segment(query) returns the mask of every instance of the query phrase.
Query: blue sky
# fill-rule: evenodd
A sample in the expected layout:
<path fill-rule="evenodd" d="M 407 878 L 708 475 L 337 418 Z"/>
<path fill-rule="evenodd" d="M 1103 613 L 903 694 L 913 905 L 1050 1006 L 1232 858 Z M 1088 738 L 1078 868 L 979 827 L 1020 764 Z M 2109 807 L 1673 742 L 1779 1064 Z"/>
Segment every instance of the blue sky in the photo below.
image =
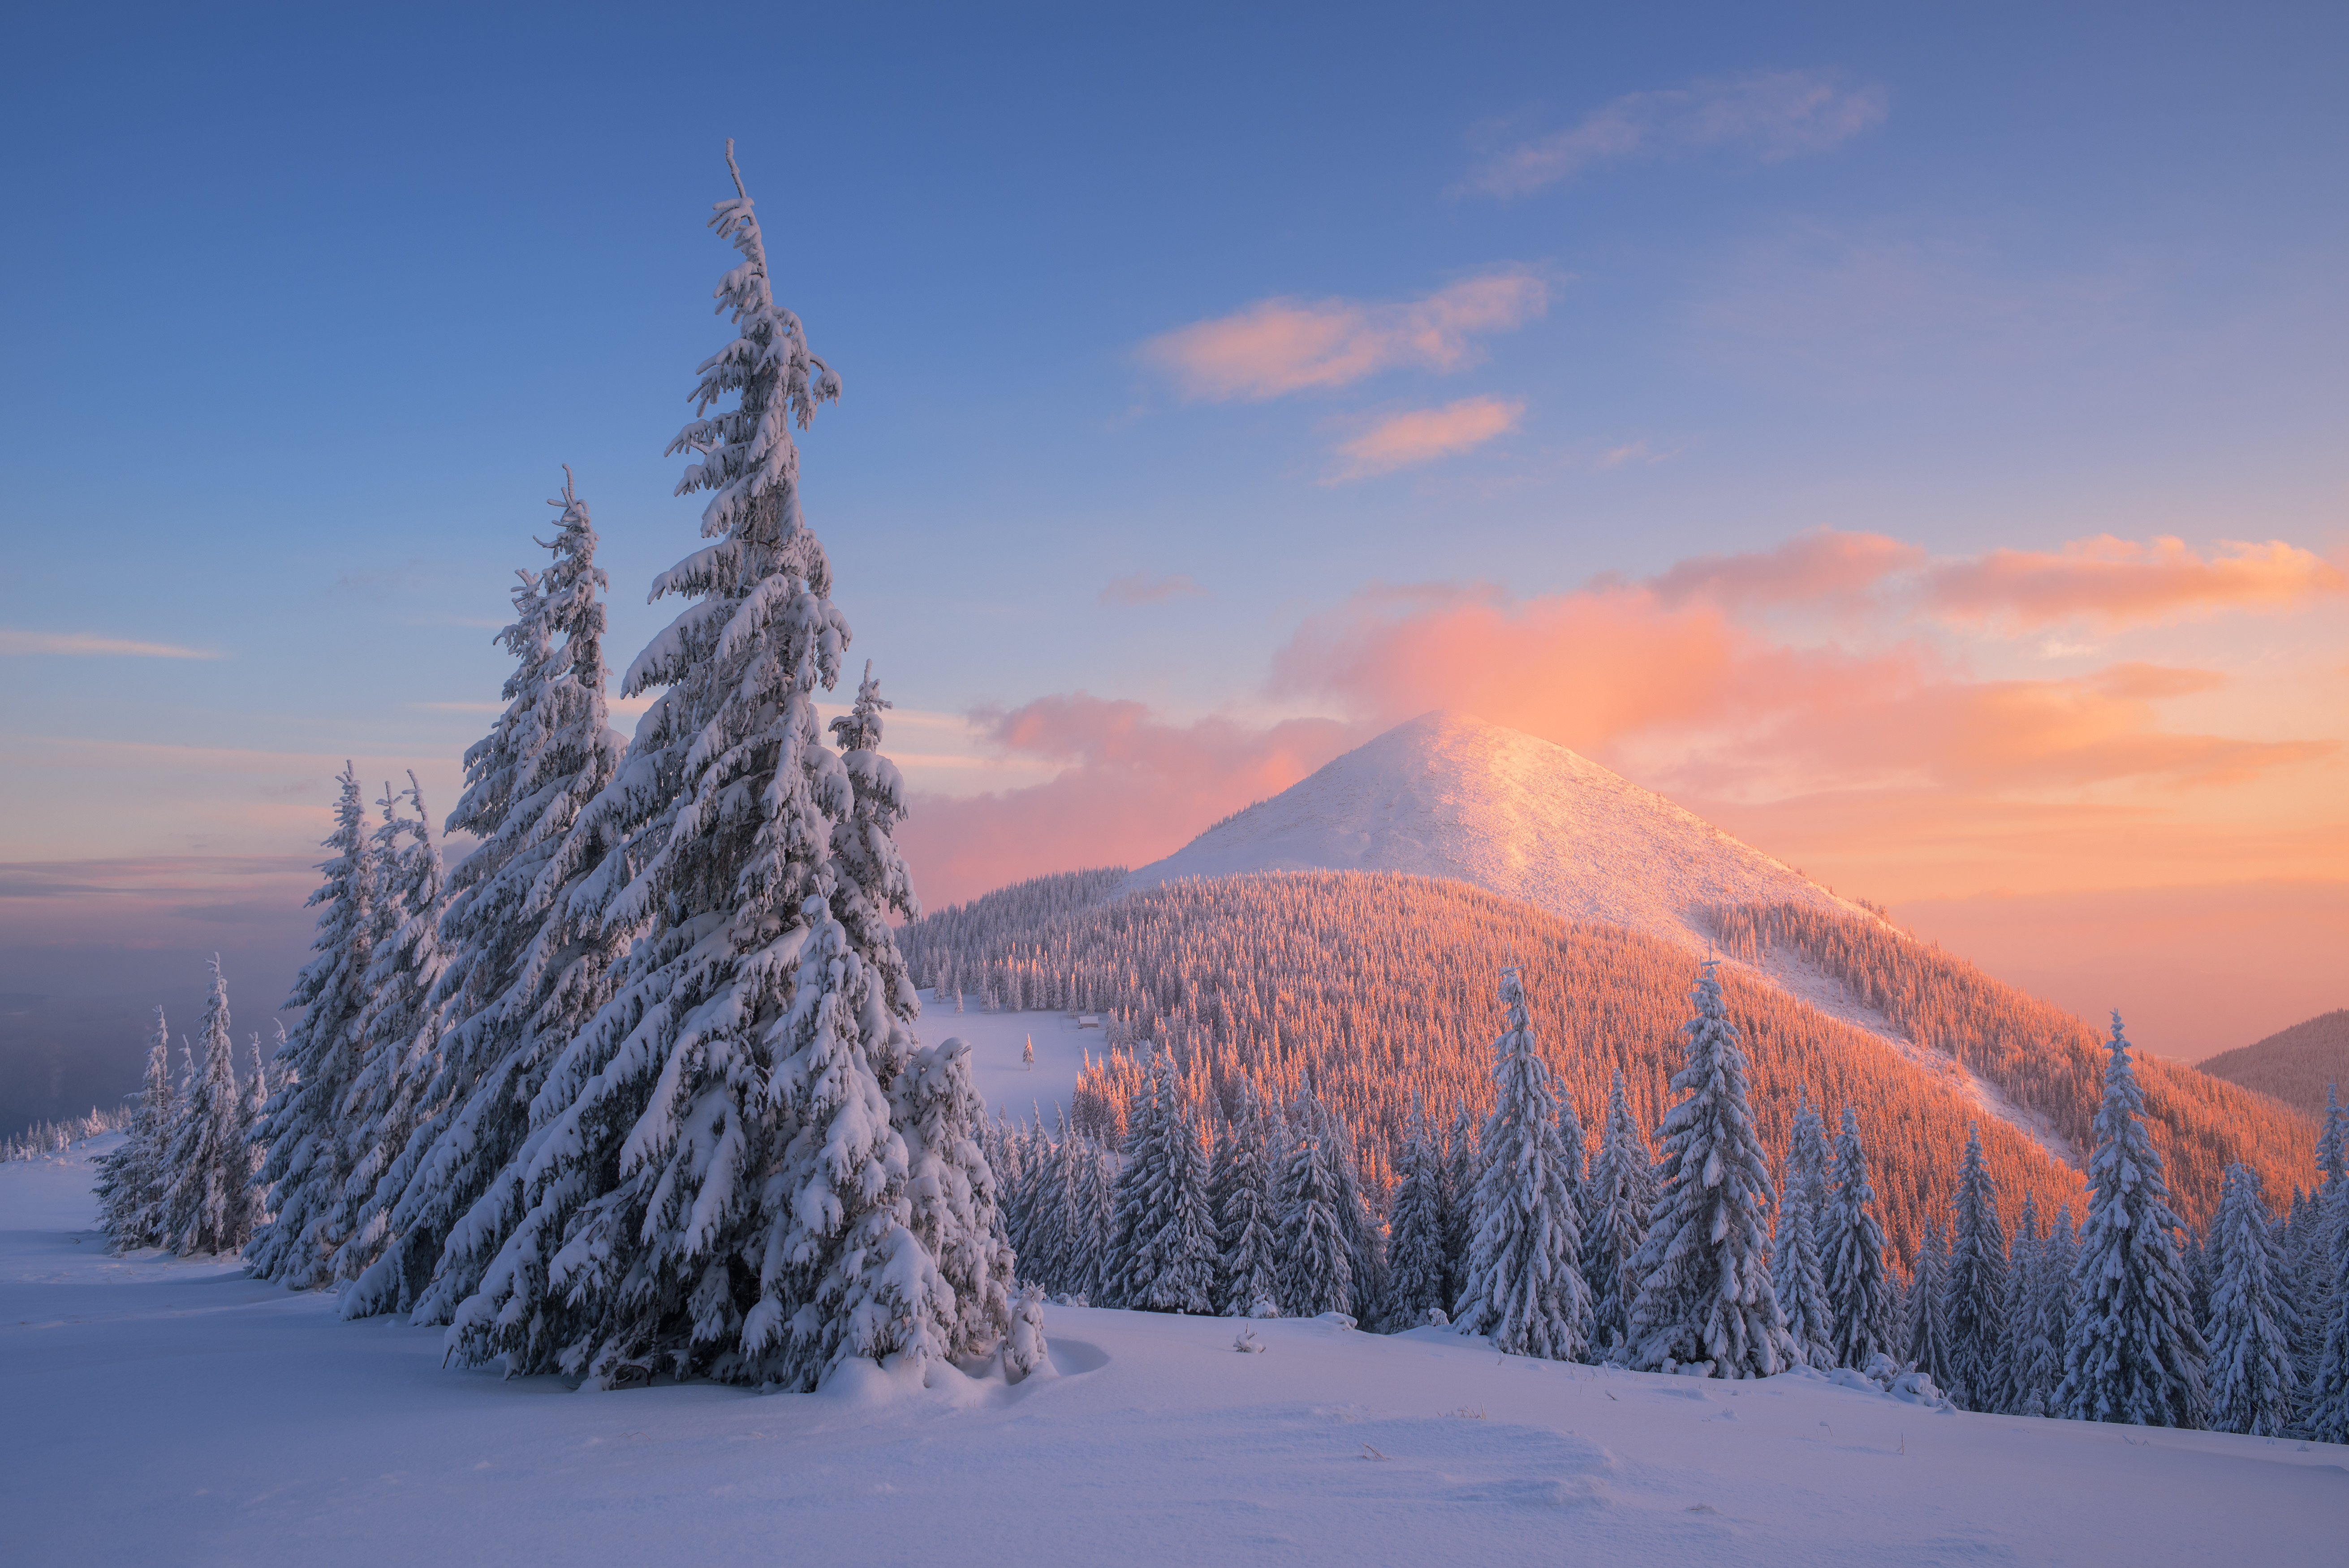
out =
<path fill-rule="evenodd" d="M 640 585 L 694 543 L 696 506 L 669 497 L 693 366 L 725 338 L 708 295 L 730 254 L 703 226 L 733 136 L 789 301 L 847 386 L 802 444 L 809 511 L 836 562 L 840 601 L 902 706 L 916 779 L 948 796 L 1038 784 L 1069 762 L 966 727 L 963 714 L 1077 691 L 1138 701 L 1166 725 L 1371 713 L 1274 671 L 1302 625 L 1378 583 L 1487 583 L 1519 603 L 1831 529 L 1893 537 L 1940 561 L 2175 535 L 2203 562 L 2231 541 L 2283 541 L 2318 563 L 2344 559 L 2344 190 L 2349 18 L 2338 6 L 1597 7 L 1451 6 L 1166 11 L 771 8 L 746 20 L 584 7 L 22 14 L 0 53 L 10 243 L 0 251 L 4 731 L 30 768 L 2 856 L 12 863 L 302 852 L 325 801 L 320 758 L 406 758 L 447 781 L 504 672 L 490 637 L 567 460 L 603 529 L 618 665 L 664 620 Z M 1840 627 L 1814 603 L 1776 625 L 1804 647 L 1917 638 L 1975 679 L 2092 676 L 2102 658 L 2224 671 L 2230 696 L 2163 696 L 2162 725 L 2294 741 L 2329 738 L 2340 601 L 2308 564 L 2271 614 L 2208 604 L 2098 626 L 2098 653 L 2051 667 L 2063 630 L 1996 637 Z M 1268 310 L 1334 327 L 1368 365 L 1289 387 L 1318 360 L 1220 382 L 1166 346 Z M 2123 874 L 1915 876 L 1885 864 L 1875 885 L 1914 898 L 2091 889 Z M 1661 740 L 1559 732 L 1661 788 L 1702 794 Z M 1461 292 L 1499 280 L 1516 294 L 1459 328 Z M 195 651 L 202 659 L 85 651 L 125 642 Z M 2308 782 L 2289 809 L 2335 833 Z M 254 810 L 177 810 L 227 791 Z"/>

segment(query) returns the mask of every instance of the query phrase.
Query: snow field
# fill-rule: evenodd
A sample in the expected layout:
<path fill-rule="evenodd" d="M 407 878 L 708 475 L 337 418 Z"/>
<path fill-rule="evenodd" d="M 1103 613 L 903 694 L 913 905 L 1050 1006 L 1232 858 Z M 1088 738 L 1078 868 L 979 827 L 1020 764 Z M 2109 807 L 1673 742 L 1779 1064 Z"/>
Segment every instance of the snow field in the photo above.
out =
<path fill-rule="evenodd" d="M 2162 1563 L 2333 1561 L 2349 1510 L 2349 1449 L 2216 1435 L 1943 1413 L 1804 1377 L 1733 1385 L 1506 1357 L 1441 1330 L 1382 1338 L 1318 1319 L 1253 1323 L 1263 1355 L 1234 1355 L 1231 1321 L 1052 1307 L 1055 1374 L 1013 1387 L 951 1373 L 933 1390 L 880 1372 L 813 1396 L 758 1396 L 706 1383 L 576 1395 L 560 1380 L 441 1369 L 442 1336 L 393 1320 L 338 1321 L 329 1295 L 287 1293 L 213 1261 L 107 1257 L 92 1225 L 89 1159 L 109 1139 L 51 1160 L 0 1167 L 0 1391 L 10 1561 L 125 1563 L 770 1561 L 845 1563 Z"/>
<path fill-rule="evenodd" d="M 924 1044 L 936 1045 L 950 1037 L 961 1037 L 972 1047 L 969 1063 L 973 1085 L 983 1098 L 990 1116 L 1001 1111 L 1016 1120 L 1032 1119 L 1038 1106 L 1051 1125 L 1055 1104 L 1069 1109 L 1087 1050 L 1098 1060 L 1108 1049 L 1102 1028 L 1080 1028 L 1073 1015 L 1056 1011 L 985 1012 L 978 1007 L 976 995 L 966 995 L 966 1013 L 957 1016 L 951 993 L 941 1001 L 929 990 L 921 991 L 923 1011 L 914 1028 Z M 1022 1044 L 1032 1037 L 1037 1058 L 1032 1070 L 1022 1068 Z"/>

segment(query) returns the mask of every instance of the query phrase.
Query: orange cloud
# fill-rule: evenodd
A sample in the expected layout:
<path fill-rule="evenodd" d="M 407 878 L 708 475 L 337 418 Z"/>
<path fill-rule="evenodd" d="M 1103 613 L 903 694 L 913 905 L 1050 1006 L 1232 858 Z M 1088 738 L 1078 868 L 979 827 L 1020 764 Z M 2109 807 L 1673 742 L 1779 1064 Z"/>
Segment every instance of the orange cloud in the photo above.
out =
<path fill-rule="evenodd" d="M 2178 538 L 2162 536 L 2143 543 L 2102 535 L 2068 543 L 2058 552 L 1995 550 L 1975 560 L 1937 563 L 1923 575 L 1924 600 L 1933 613 L 1957 622 L 2031 626 L 2083 616 L 2115 624 L 2157 620 L 2176 614 L 2227 609 L 2281 608 L 2349 587 L 2342 568 L 2306 550 L 2275 540 L 2260 544 L 2229 541 L 2215 558 L 2199 557 Z"/>
<path fill-rule="evenodd" d="M 1511 269 L 1457 282 L 1419 301 L 1376 304 L 1343 300 L 1269 299 L 1230 315 L 1194 324 L 1149 339 L 1140 349 L 1140 358 L 1168 376 L 1187 398 L 1211 401 L 1267 399 L 1295 392 L 1341 387 L 1389 368 L 1410 366 L 1449 374 L 1477 359 L 1476 337 L 1514 329 L 1545 314 L 1550 297 L 1548 281 L 1529 270 Z"/>
<path fill-rule="evenodd" d="M 1482 397 L 1460 400 L 1439 408 L 1416 410 L 1386 418 L 1336 449 L 1347 463 L 1330 482 L 1385 473 L 1471 449 L 1516 428 L 1525 403 Z"/>

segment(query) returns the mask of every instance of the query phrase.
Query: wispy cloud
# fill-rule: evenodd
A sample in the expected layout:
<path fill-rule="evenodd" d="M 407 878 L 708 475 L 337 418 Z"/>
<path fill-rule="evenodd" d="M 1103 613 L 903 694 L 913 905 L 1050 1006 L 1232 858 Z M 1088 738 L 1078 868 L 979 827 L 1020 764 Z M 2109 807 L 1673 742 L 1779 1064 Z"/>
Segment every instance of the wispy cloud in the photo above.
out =
<path fill-rule="evenodd" d="M 1926 574 L 1927 603 L 1946 619 L 2033 626 L 2081 616 L 2111 624 L 2158 620 L 2177 614 L 2246 608 L 2286 607 L 2319 595 L 2349 591 L 2349 573 L 2312 552 L 2282 541 L 2223 542 L 2220 552 L 2205 559 L 2175 537 L 2161 536 L 2141 542 L 2103 535 L 2070 542 L 2057 552 L 1997 549 L 1975 559 L 1939 563 Z"/>
<path fill-rule="evenodd" d="M 1344 464 L 1325 481 L 1332 483 L 1382 474 L 1473 449 L 1516 428 L 1526 407 L 1522 401 L 1480 397 L 1456 401 L 1442 407 L 1411 411 L 1385 418 L 1336 449 Z"/>
<path fill-rule="evenodd" d="M 1510 139 L 1506 124 L 1487 125 L 1479 134 L 1487 152 L 1465 181 L 1467 189 L 1504 199 L 1530 193 L 1605 161 L 1714 148 L 1736 149 L 1765 163 L 1828 150 L 1883 122 L 1889 98 L 1882 86 L 1845 87 L 1833 71 L 1806 70 L 1760 73 L 1734 78 L 1700 81 L 1680 88 L 1627 94 L 1592 111 L 1572 128 L 1529 139 Z"/>
<path fill-rule="evenodd" d="M 1206 596 L 1207 591 L 1186 573 L 1153 573 L 1143 570 L 1112 580 L 1101 592 L 1099 599 L 1103 605 L 1135 606 L 1159 603 L 1176 598 Z"/>
<path fill-rule="evenodd" d="M 0 628 L 0 655 L 45 655 L 79 656 L 124 656 L 206 660 L 221 659 L 227 655 L 220 652 L 83 633 L 51 633 Z"/>
<path fill-rule="evenodd" d="M 1509 268 L 1455 283 L 1419 300 L 1392 303 L 1273 298 L 1231 315 L 1193 324 L 1147 340 L 1139 357 L 1167 376 L 1185 397 L 1197 401 L 1263 400 L 1301 391 L 1337 389 L 1392 367 L 1413 366 L 1448 373 L 1469 366 L 1481 356 L 1476 338 L 1514 329 L 1545 314 L 1550 298 L 1550 281 L 1529 268 Z"/>

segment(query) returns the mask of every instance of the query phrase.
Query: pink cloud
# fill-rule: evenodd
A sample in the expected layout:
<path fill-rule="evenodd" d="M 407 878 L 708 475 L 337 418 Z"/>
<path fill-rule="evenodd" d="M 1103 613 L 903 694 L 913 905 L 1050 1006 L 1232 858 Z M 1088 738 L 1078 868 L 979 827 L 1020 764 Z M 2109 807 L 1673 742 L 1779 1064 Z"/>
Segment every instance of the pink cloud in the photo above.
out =
<path fill-rule="evenodd" d="M 1300 391 L 1340 388 L 1392 367 L 1416 366 L 1450 374 L 1479 358 L 1475 338 L 1514 329 L 1547 312 L 1549 282 L 1528 269 L 1508 269 L 1457 282 L 1421 300 L 1387 304 L 1282 298 L 1266 300 L 1233 315 L 1185 326 L 1150 339 L 1141 347 L 1140 357 L 1169 377 L 1186 397 L 1200 400 L 1262 400 Z"/>
<path fill-rule="evenodd" d="M 1295 719 L 1257 727 L 1218 717 L 1177 725 L 1154 717 L 1139 702 L 1103 699 L 1081 692 L 1046 697 L 985 720 L 984 739 L 1000 752 L 1061 765 L 1056 776 L 1043 784 L 963 798 L 920 793 L 899 835 L 926 908 L 943 907 L 1027 876 L 1106 864 L 1141 865 L 1171 852 L 1219 817 L 1278 792 L 1368 736 L 1367 729 L 1329 719 Z"/>
<path fill-rule="evenodd" d="M 1610 586 L 1509 603 L 1495 589 L 1447 587 L 1368 592 L 1330 614 L 1309 619 L 1275 660 L 1275 690 L 1331 700 L 1381 724 L 1433 707 L 1454 707 L 1587 752 L 1669 734 L 1679 780 L 1715 789 L 1798 781 L 1810 788 L 1909 782 L 1982 789 L 2049 788 L 2136 778 L 2201 784 L 2240 780 L 2281 766 L 2319 760 L 2339 748 L 2334 739 L 2253 741 L 2165 730 L 2157 703 L 2221 684 L 2213 673 L 2126 664 L 2073 680 L 1969 681 L 1921 645 L 1903 644 L 1868 653 L 1786 645 L 1734 622 L 1719 603 L 1690 596 L 1677 603 L 1648 587 Z M 1785 562 L 1784 580 L 1804 588 L 1867 579 L 1826 553 L 1806 571 Z"/>
<path fill-rule="evenodd" d="M 1206 591 L 1190 576 L 1183 573 L 1157 574 L 1141 571 L 1113 580 L 1104 586 L 1099 596 L 1102 604 L 1133 606 L 1158 603 L 1174 598 L 1206 596 Z"/>
<path fill-rule="evenodd" d="M 220 659 L 226 655 L 219 652 L 83 633 L 53 633 L 0 628 L 0 655 L 42 655 L 80 656 L 124 656 L 203 660 Z"/>
<path fill-rule="evenodd" d="M 1805 532 L 1768 551 L 1733 554 L 1706 554 L 1682 562 L 1646 583 L 1663 603 L 1677 604 L 1700 598 L 1733 608 L 1791 604 L 1847 603 L 1857 599 L 1895 573 L 1923 562 L 1923 549 L 1880 534 L 1820 528 Z"/>
<path fill-rule="evenodd" d="M 1526 405 L 1482 396 L 1457 401 L 1438 408 L 1415 410 L 1386 418 L 1336 449 L 1346 464 L 1331 477 L 1331 482 L 1381 474 L 1474 449 L 1516 428 Z"/>
<path fill-rule="evenodd" d="M 2340 594 L 2349 583 L 2341 567 L 2302 548 L 2274 540 L 2261 543 L 2227 542 L 2220 553 L 2206 560 L 2174 537 L 2158 536 L 2145 543 L 2102 535 L 2071 542 L 2056 552 L 1998 549 L 1973 560 L 1937 563 L 1923 575 L 1925 601 L 1934 613 L 1954 621 L 2030 626 L 2084 616 L 2116 625 L 2195 612 L 2287 607 L 2322 594 Z"/>
<path fill-rule="evenodd" d="M 1842 88 L 1832 72 L 1784 71 L 1695 83 L 1682 88 L 1624 95 L 1598 108 L 1570 129 L 1495 148 L 1470 176 L 1467 188 L 1502 198 L 1527 194 L 1605 161 L 1722 146 L 1740 148 L 1765 163 L 1828 150 L 1883 122 L 1889 108 L 1888 96 L 1881 87 Z"/>

